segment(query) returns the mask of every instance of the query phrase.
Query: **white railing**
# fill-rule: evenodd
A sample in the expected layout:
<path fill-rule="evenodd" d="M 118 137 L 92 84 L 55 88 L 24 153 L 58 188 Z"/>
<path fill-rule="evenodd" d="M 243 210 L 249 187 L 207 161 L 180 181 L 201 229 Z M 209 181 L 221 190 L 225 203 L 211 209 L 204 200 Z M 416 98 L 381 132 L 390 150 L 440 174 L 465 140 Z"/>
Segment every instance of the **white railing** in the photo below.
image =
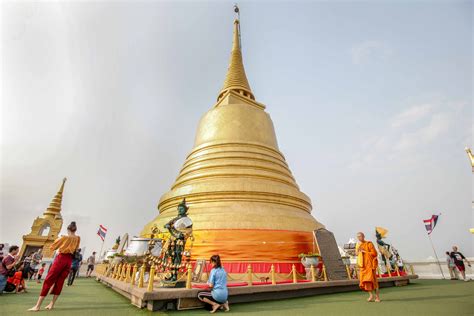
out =
<path fill-rule="evenodd" d="M 441 279 L 442 277 L 438 264 L 435 259 L 427 259 L 423 260 L 404 261 L 408 265 L 412 265 L 414 269 L 415 274 L 419 275 L 419 278 L 426 279 Z M 469 257 L 471 258 L 467 258 L 473 267 L 465 265 L 466 269 L 466 277 L 469 278 L 474 279 L 474 257 Z M 444 274 L 445 278 L 450 279 L 450 273 L 448 268 L 447 263 L 445 258 L 440 258 L 440 262 L 442 270 Z M 461 278 L 460 273 L 455 269 L 458 277 Z"/>

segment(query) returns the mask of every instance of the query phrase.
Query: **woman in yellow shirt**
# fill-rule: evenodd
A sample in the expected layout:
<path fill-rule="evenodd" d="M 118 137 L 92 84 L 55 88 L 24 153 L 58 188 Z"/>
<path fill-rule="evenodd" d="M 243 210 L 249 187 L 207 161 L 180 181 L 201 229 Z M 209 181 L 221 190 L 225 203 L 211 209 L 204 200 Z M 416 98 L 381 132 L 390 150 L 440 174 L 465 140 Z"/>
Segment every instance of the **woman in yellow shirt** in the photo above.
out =
<path fill-rule="evenodd" d="M 78 248 L 80 243 L 80 237 L 75 234 L 77 227 L 74 221 L 67 227 L 68 234 L 67 236 L 63 236 L 57 239 L 50 247 L 51 250 L 58 250 L 59 254 L 58 254 L 49 270 L 45 280 L 44 281 L 41 292 L 36 305 L 28 311 L 39 311 L 42 303 L 52 286 L 51 294 L 54 295 L 50 304 L 46 306 L 46 309 L 53 309 L 55 303 L 62 290 L 63 284 L 69 273 L 71 268 L 72 260 L 74 253 Z"/>

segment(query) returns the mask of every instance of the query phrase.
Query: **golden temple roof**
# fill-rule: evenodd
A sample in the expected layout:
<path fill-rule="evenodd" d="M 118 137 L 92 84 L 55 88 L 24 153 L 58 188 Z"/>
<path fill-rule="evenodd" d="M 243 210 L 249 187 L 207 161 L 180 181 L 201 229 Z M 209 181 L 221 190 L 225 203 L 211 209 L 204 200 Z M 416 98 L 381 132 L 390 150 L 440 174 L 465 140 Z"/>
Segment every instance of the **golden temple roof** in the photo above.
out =
<path fill-rule="evenodd" d="M 217 100 L 219 101 L 228 91 L 235 91 L 244 96 L 253 100 L 256 100 L 252 92 L 245 73 L 242 56 L 240 36 L 240 27 L 239 20 L 235 19 L 234 23 L 233 42 L 230 60 L 226 77 L 224 83 L 223 87 L 220 92 Z"/>
<path fill-rule="evenodd" d="M 47 215 L 60 216 L 62 200 L 62 197 L 65 183 L 67 179 L 65 178 L 64 178 L 59 190 L 50 203 L 48 208 L 47 209 L 44 213 L 44 215 Z"/>

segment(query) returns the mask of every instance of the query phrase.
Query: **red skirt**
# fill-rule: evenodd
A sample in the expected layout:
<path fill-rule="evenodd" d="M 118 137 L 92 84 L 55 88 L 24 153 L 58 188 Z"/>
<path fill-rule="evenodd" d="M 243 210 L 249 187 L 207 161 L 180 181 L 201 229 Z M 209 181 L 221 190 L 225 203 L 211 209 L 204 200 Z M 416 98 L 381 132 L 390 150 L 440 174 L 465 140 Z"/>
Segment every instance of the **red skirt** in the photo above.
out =
<path fill-rule="evenodd" d="M 40 296 L 46 296 L 49 292 L 52 286 L 51 294 L 56 295 L 60 295 L 65 280 L 68 276 L 71 268 L 72 260 L 72 254 L 59 254 L 55 259 L 53 263 L 48 272 L 43 284 Z"/>

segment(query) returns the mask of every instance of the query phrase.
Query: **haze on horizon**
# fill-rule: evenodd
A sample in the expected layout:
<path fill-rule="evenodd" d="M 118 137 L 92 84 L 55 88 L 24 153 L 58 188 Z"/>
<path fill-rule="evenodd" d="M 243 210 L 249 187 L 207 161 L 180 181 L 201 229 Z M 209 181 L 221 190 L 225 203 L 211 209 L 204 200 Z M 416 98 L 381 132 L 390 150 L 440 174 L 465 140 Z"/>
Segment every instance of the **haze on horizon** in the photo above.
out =
<path fill-rule="evenodd" d="M 434 256 L 422 221 L 434 214 L 442 214 L 432 237 L 440 257 L 455 244 L 468 256 L 474 256 L 473 238 L 468 229 L 473 227 L 471 169 L 463 147 L 472 145 L 472 79 L 473 3 L 468 1 L 434 2 L 399 2 L 379 1 L 357 2 L 242 2 L 240 6 L 244 62 L 248 79 L 257 100 L 265 104 L 274 123 L 279 144 L 300 187 L 312 199 L 314 216 L 334 233 L 340 245 L 363 230 L 373 241 L 375 225 L 389 229 L 388 239 L 405 259 L 421 259 Z M 232 2 L 118 2 L 104 1 L 43 3 L 6 1 L 1 4 L 1 50 L 2 62 L 0 200 L 0 242 L 20 244 L 22 235 L 29 233 L 34 217 L 42 215 L 66 175 L 62 212 L 65 224 L 75 219 L 87 254 L 100 248 L 101 242 L 96 233 L 99 223 L 109 228 L 105 249 L 111 246 L 116 237 L 125 233 L 136 236 L 148 221 L 156 216 L 158 200 L 171 186 L 191 148 L 199 119 L 214 103 L 224 79 L 231 47 L 233 13 Z"/>

